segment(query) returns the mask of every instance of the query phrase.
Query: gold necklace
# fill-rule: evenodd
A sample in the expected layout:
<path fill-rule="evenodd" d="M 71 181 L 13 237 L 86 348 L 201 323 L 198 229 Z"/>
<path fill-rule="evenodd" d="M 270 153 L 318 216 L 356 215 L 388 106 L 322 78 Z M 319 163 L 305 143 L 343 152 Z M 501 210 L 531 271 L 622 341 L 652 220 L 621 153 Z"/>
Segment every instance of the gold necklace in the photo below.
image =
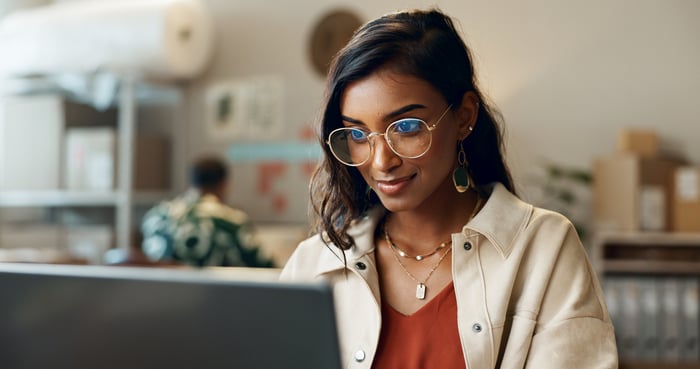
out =
<path fill-rule="evenodd" d="M 388 234 L 386 230 L 386 223 L 384 226 L 385 239 L 395 253 L 402 257 L 415 259 L 417 261 L 421 261 L 428 257 L 433 255 L 442 249 L 446 247 L 448 243 L 451 243 L 451 241 L 442 242 L 437 248 L 430 252 L 426 254 L 421 255 L 411 256 L 407 253 L 398 247 L 393 241 Z"/>
<path fill-rule="evenodd" d="M 407 256 L 405 252 L 396 247 L 391 238 L 387 229 L 385 221 L 384 226 L 384 231 L 385 239 L 392 251 L 392 254 L 397 262 L 406 274 L 417 283 L 416 290 L 416 298 L 420 300 L 426 299 L 427 288 L 426 284 L 428 280 L 439 266 L 448 253 L 452 250 L 451 248 L 447 249 L 442 255 L 436 264 L 429 272 L 423 281 L 421 281 L 410 272 L 400 260 L 398 256 L 413 258 L 418 261 L 422 260 L 426 257 L 431 256 L 446 246 L 447 242 L 441 243 L 438 248 L 428 254 L 423 255 L 419 255 L 415 257 Z M 475 216 L 479 209 L 482 201 L 481 197 L 477 197 L 477 201 L 468 220 L 469 221 Z"/>
<path fill-rule="evenodd" d="M 421 300 L 425 299 L 427 291 L 426 283 L 441 263 L 446 256 L 453 249 L 448 248 L 442 255 L 438 261 L 429 272 L 423 281 L 421 281 L 417 278 L 409 271 L 407 269 L 398 257 L 396 252 L 392 252 L 392 254 L 400 266 L 407 275 L 416 282 L 418 283 L 416 287 L 416 298 Z"/>

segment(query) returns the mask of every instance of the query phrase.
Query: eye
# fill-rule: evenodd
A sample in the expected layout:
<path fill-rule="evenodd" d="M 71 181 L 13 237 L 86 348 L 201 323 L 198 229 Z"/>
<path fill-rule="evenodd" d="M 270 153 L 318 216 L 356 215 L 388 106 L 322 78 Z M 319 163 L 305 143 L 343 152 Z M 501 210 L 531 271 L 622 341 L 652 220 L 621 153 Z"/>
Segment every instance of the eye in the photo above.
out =
<path fill-rule="evenodd" d="M 417 133 L 422 130 L 424 125 L 422 121 L 418 119 L 414 118 L 408 118 L 406 119 L 402 119 L 393 123 L 393 128 L 390 130 L 394 133 L 404 135 L 408 135 Z"/>
<path fill-rule="evenodd" d="M 352 129 L 348 129 L 348 137 L 353 141 L 359 143 L 366 142 L 368 137 L 368 135 L 363 131 L 358 129 L 350 128 Z"/>

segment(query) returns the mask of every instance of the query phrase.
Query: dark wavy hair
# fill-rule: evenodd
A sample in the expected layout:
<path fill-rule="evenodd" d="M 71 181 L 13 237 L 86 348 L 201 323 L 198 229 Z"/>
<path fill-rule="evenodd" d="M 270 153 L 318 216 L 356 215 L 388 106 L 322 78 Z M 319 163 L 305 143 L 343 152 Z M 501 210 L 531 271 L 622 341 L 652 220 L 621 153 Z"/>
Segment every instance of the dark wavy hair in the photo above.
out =
<path fill-rule="evenodd" d="M 348 43 L 333 59 L 326 82 L 324 105 L 316 122 L 316 133 L 323 149 L 324 156 L 312 176 L 310 188 L 311 205 L 315 223 L 315 231 L 322 234 L 325 242 L 331 242 L 345 251 L 354 245 L 354 241 L 346 232 L 353 220 L 361 216 L 380 202 L 374 193 L 367 191 L 368 186 L 358 170 L 344 165 L 335 159 L 325 141 L 331 131 L 342 125 L 340 106 L 340 100 L 347 86 L 351 83 L 362 79 L 381 69 L 387 69 L 424 80 L 440 92 L 448 104 L 456 108 L 461 105 L 464 94 L 471 91 L 476 95 L 479 101 L 478 117 L 474 129 L 462 143 L 469 162 L 469 171 L 477 191 L 484 192 L 484 186 L 493 182 L 500 182 L 511 192 L 515 194 L 513 182 L 505 162 L 500 113 L 486 102 L 478 87 L 469 50 L 461 38 L 450 17 L 436 9 L 406 11 L 388 14 L 367 23 L 358 29 Z"/>

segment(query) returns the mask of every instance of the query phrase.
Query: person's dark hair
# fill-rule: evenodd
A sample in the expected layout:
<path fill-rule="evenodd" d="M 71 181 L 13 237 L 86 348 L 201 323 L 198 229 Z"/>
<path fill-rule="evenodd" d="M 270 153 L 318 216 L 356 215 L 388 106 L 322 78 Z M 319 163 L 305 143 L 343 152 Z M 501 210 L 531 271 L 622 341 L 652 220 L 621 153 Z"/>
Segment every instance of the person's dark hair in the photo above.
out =
<path fill-rule="evenodd" d="M 214 157 L 204 157 L 195 162 L 190 171 L 190 181 L 193 186 L 203 191 L 207 192 L 214 189 L 226 179 L 228 172 L 226 165 L 222 160 Z"/>
<path fill-rule="evenodd" d="M 357 30 L 349 42 L 333 59 L 327 79 L 324 106 L 317 121 L 317 134 L 324 151 L 324 156 L 312 177 L 310 193 L 316 231 L 324 235 L 324 240 L 333 242 L 340 249 L 349 249 L 354 242 L 346 233 L 352 221 L 380 202 L 373 192 L 367 192 L 367 185 L 357 168 L 346 166 L 336 160 L 325 143 L 329 133 L 342 125 L 340 106 L 340 100 L 349 83 L 362 79 L 383 68 L 425 80 L 443 95 L 447 103 L 455 108 L 460 106 L 465 93 L 472 91 L 479 100 L 478 116 L 474 129 L 462 143 L 469 162 L 469 172 L 478 191 L 484 191 L 484 186 L 493 182 L 501 182 L 510 192 L 515 193 L 510 173 L 504 160 L 500 113 L 486 102 L 478 87 L 469 51 L 449 17 L 438 10 L 420 11 L 416 10 L 389 14 L 368 22 Z"/>

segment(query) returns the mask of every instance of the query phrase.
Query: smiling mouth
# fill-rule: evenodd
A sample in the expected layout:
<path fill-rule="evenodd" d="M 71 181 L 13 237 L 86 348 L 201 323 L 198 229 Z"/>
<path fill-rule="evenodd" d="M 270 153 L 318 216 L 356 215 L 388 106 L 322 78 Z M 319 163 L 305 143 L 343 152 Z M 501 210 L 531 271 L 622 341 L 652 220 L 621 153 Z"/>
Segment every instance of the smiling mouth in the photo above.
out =
<path fill-rule="evenodd" d="M 376 185 L 378 190 L 385 194 L 390 195 L 397 193 L 407 186 L 410 181 L 415 177 L 415 174 L 408 176 L 390 180 L 375 180 Z"/>

